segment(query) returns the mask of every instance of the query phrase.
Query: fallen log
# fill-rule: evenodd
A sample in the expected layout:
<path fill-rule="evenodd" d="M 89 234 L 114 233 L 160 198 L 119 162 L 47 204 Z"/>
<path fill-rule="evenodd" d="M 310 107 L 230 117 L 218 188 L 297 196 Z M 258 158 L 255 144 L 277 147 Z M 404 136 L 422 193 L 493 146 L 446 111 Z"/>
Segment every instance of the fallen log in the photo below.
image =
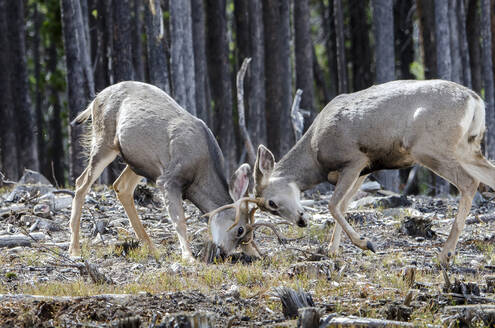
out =
<path fill-rule="evenodd" d="M 479 304 L 475 305 L 468 305 L 446 306 L 442 311 L 449 316 L 443 320 L 447 323 L 456 322 L 470 326 L 476 326 L 476 324 L 482 324 L 487 327 L 492 327 L 495 323 L 495 304 L 484 304 L 482 305 Z"/>
<path fill-rule="evenodd" d="M 364 328 L 369 327 L 373 328 L 390 327 L 424 327 L 424 325 L 415 325 L 411 323 L 398 321 L 387 320 L 351 316 L 347 317 L 336 317 L 332 318 L 329 322 L 324 324 L 325 325 L 320 325 L 320 328 L 339 327 L 343 327 Z M 439 326 L 431 325 L 427 325 L 427 327 L 441 327 Z"/>
<path fill-rule="evenodd" d="M 31 233 L 32 238 L 29 237 L 23 234 L 4 235 L 0 236 L 0 248 L 5 248 L 5 247 L 9 248 L 21 246 L 27 246 L 27 247 L 31 246 L 33 242 L 47 239 L 48 236 L 40 232 Z"/>

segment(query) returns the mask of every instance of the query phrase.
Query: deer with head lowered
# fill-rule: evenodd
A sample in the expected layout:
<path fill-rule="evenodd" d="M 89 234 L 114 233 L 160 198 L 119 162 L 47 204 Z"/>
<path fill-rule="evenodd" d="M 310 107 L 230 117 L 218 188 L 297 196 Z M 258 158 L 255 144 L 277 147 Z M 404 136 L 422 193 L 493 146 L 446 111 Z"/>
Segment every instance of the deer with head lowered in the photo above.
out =
<path fill-rule="evenodd" d="M 259 146 L 254 170 L 255 184 L 255 195 L 261 208 L 301 226 L 307 226 L 307 216 L 299 200 L 300 192 L 326 180 L 336 185 L 328 206 L 336 222 L 328 252 L 334 253 L 338 251 L 342 229 L 346 232 L 353 244 L 365 250 L 375 251 L 375 247 L 371 241 L 357 233 L 344 217 L 349 202 L 367 176 L 372 172 L 383 169 L 396 169 L 418 164 L 425 166 L 457 187 L 460 196 L 458 212 L 444 247 L 438 256 L 441 263 L 447 265 L 453 256 L 459 236 L 463 229 L 478 185 L 482 182 L 495 189 L 495 167 L 482 154 L 480 145 L 485 131 L 485 104 L 476 93 L 456 83 L 439 80 L 424 81 L 395 81 L 375 86 L 355 93 L 340 95 L 330 102 L 318 115 L 308 130 L 290 151 L 277 164 L 271 152 L 263 146 Z"/>
<path fill-rule="evenodd" d="M 204 122 L 196 118 L 183 109 L 168 95 L 158 88 L 145 83 L 128 81 L 115 84 L 101 91 L 88 107 L 75 118 L 73 124 L 80 124 L 91 118 L 91 142 L 88 166 L 76 181 L 76 188 L 72 206 L 70 225 L 71 231 L 70 254 L 76 256 L 80 255 L 79 235 L 80 219 L 85 196 L 93 183 L 118 154 L 128 164 L 113 185 L 118 198 L 122 204 L 134 230 L 138 238 L 145 243 L 152 252 L 156 254 L 156 250 L 140 220 L 134 204 L 133 193 L 136 186 L 143 176 L 154 182 L 161 191 L 168 213 L 178 235 L 183 259 L 194 260 L 188 241 L 186 230 L 186 219 L 182 205 L 182 198 L 188 199 L 203 212 L 208 212 L 234 201 L 241 201 L 249 185 L 250 168 L 249 164 L 240 165 L 228 184 L 224 174 L 224 161 L 222 153 L 213 135 Z M 209 225 L 213 242 L 228 256 L 239 244 L 245 253 L 252 256 L 260 256 L 252 240 L 253 226 L 253 213 L 248 213 L 248 205 L 235 212 L 231 209 L 210 216 Z"/>

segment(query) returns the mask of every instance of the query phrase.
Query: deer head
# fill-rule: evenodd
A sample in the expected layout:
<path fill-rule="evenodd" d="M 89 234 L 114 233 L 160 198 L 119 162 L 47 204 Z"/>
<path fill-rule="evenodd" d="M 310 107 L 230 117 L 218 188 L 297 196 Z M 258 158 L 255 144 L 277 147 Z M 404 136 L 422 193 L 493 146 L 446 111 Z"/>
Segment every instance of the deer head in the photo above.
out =
<path fill-rule="evenodd" d="M 308 216 L 305 212 L 300 202 L 300 191 L 296 183 L 289 177 L 282 177 L 272 176 L 275 163 L 273 154 L 265 146 L 261 145 L 258 148 L 254 174 L 255 185 L 254 187 L 255 195 L 259 200 L 261 210 L 262 209 L 279 216 L 300 227 L 306 227 L 308 222 Z"/>

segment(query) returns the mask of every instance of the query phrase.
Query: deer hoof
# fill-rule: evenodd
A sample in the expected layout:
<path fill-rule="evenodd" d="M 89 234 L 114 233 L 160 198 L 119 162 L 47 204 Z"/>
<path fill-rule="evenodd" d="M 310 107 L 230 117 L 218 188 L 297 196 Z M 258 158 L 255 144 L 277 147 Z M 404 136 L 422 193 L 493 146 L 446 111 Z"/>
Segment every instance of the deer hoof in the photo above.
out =
<path fill-rule="evenodd" d="M 366 245 L 367 249 L 373 252 L 374 253 L 376 253 L 376 250 L 374 245 L 371 241 L 367 241 Z"/>
<path fill-rule="evenodd" d="M 445 267 L 448 267 L 451 259 L 452 259 L 452 254 L 449 250 L 449 252 L 443 252 L 439 253 L 437 257 L 440 264 Z"/>

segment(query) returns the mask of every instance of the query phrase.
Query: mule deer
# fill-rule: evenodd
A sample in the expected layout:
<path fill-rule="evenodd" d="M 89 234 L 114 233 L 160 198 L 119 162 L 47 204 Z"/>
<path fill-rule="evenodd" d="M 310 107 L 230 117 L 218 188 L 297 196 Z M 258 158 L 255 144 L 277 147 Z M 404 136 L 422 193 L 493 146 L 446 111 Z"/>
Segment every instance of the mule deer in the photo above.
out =
<path fill-rule="evenodd" d="M 482 99 L 472 91 L 456 83 L 439 80 L 425 81 L 396 81 L 378 85 L 356 93 L 340 95 L 330 102 L 316 118 L 306 133 L 277 164 L 271 152 L 263 146 L 259 146 L 254 170 L 255 182 L 255 194 L 262 208 L 304 227 L 307 219 L 299 200 L 300 192 L 326 180 L 336 185 L 328 206 L 336 222 L 329 248 L 330 253 L 337 253 L 342 227 L 354 244 L 363 249 L 376 250 L 372 242 L 358 234 L 344 218 L 349 201 L 369 174 L 377 170 L 402 168 L 417 164 L 421 164 L 455 185 L 460 193 L 459 209 L 449 236 L 439 256 L 440 263 L 447 264 L 453 255 L 459 236 L 463 229 L 475 193 L 480 181 L 495 189 L 495 167 L 482 155 L 480 146 L 485 130 L 485 108 Z"/>
<path fill-rule="evenodd" d="M 207 212 L 241 198 L 245 193 L 249 184 L 250 166 L 244 163 L 234 174 L 229 185 L 224 175 L 223 155 L 213 135 L 204 122 L 196 118 L 180 107 L 173 99 L 160 89 L 149 84 L 128 81 L 119 83 L 109 87 L 100 92 L 87 109 L 77 116 L 73 123 L 80 124 L 92 117 L 91 147 L 88 166 L 77 180 L 70 221 L 71 233 L 70 253 L 75 256 L 80 255 L 79 237 L 80 217 L 86 193 L 105 167 L 111 163 L 119 153 L 127 165 L 113 185 L 118 198 L 122 204 L 134 230 L 138 238 L 146 243 L 150 250 L 157 253 L 138 216 L 133 199 L 133 192 L 138 182 L 144 177 L 156 182 L 163 195 L 168 212 L 177 232 L 182 252 L 182 257 L 189 260 L 193 259 L 186 232 L 186 220 L 182 204 L 182 197 L 187 198 L 203 212 Z M 212 215 L 209 222 L 213 241 L 228 255 L 240 244 L 246 254 L 259 256 L 252 239 L 251 217 L 246 206 L 237 213 L 234 226 L 234 210 L 223 211 L 217 215 Z"/>

